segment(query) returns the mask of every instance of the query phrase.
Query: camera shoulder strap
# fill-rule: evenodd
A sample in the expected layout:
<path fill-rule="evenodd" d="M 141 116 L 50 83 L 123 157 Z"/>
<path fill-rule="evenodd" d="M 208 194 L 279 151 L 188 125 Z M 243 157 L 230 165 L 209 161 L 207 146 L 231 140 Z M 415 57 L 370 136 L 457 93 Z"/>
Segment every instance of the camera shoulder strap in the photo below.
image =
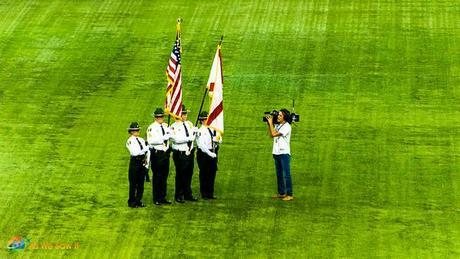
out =
<path fill-rule="evenodd" d="M 274 128 L 278 131 L 279 133 L 279 131 L 285 124 L 286 123 L 283 124 L 279 125 L 281 124 L 276 124 L 278 125 Z"/>

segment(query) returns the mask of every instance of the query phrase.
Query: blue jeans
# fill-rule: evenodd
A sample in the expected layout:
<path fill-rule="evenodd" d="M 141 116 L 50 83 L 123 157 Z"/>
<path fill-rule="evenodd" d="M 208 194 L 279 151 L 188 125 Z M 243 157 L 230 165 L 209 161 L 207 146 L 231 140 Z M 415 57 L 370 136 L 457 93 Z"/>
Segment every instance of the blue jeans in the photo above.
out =
<path fill-rule="evenodd" d="M 292 183 L 290 171 L 290 160 L 291 156 L 288 154 L 282 154 L 280 155 L 273 155 L 275 163 L 276 171 L 277 175 L 278 193 L 282 195 L 286 194 L 290 196 L 292 196 Z"/>

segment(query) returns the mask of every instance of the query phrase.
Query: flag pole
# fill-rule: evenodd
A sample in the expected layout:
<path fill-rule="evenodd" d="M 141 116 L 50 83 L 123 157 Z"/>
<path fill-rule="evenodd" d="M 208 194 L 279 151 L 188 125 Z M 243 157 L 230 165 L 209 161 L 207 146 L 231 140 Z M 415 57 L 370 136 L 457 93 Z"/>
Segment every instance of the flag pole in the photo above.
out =
<path fill-rule="evenodd" d="M 205 90 L 201 103 L 199 111 L 197 117 L 195 125 L 196 127 L 198 124 L 199 118 L 199 114 L 201 113 L 203 106 L 204 102 L 208 89 L 208 87 L 206 87 Z M 222 35 L 220 40 L 218 44 L 218 48 L 219 47 L 222 45 L 223 39 L 224 36 Z"/>
<path fill-rule="evenodd" d="M 177 17 L 176 32 L 176 36 L 179 41 L 179 48 L 182 53 L 181 38 L 181 24 L 183 20 L 183 19 L 179 17 L 178 19 Z"/>
<path fill-rule="evenodd" d="M 206 86 L 205 90 L 201 103 L 199 111 L 197 117 L 195 125 L 195 128 L 198 124 L 199 118 L 199 114 L 201 113 L 204 102 L 208 89 Z"/>

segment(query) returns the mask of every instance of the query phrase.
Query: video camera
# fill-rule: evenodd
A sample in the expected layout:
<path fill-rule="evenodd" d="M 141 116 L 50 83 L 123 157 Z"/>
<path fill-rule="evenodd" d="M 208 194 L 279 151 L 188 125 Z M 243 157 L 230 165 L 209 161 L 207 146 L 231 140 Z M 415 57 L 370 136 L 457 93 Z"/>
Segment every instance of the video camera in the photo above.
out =
<path fill-rule="evenodd" d="M 268 122 L 267 117 L 266 119 L 266 115 L 271 115 L 272 117 L 273 124 L 276 124 L 277 122 L 277 117 L 279 112 L 275 110 L 274 110 L 270 112 L 264 112 L 263 122 Z"/>
<path fill-rule="evenodd" d="M 300 115 L 293 113 L 287 112 L 287 115 L 285 119 L 288 123 L 297 122 L 299 122 L 300 118 Z M 273 124 L 277 124 L 277 117 L 280 111 L 274 110 L 270 112 L 264 112 L 263 122 L 267 122 L 267 118 L 264 116 L 269 115 L 271 115 L 272 116 Z"/>

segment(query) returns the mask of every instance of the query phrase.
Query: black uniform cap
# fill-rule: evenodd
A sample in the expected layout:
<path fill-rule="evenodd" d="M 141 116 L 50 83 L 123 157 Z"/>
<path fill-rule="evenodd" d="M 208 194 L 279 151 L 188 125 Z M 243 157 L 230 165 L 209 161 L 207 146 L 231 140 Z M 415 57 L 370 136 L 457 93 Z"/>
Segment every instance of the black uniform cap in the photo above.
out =
<path fill-rule="evenodd" d="M 162 108 L 156 108 L 156 109 L 153 114 L 155 118 L 156 117 L 164 117 L 164 112 Z"/>
<path fill-rule="evenodd" d="M 137 122 L 133 122 L 129 125 L 131 126 L 127 129 L 128 131 L 129 134 L 131 131 L 139 131 L 140 129 L 139 124 Z"/>
<path fill-rule="evenodd" d="M 208 112 L 204 111 L 202 111 L 199 115 L 198 119 L 201 120 L 206 120 L 208 117 Z"/>
<path fill-rule="evenodd" d="M 188 110 L 187 110 L 185 105 L 182 105 L 182 112 L 180 113 L 185 114 L 189 113 L 188 112 Z"/>

